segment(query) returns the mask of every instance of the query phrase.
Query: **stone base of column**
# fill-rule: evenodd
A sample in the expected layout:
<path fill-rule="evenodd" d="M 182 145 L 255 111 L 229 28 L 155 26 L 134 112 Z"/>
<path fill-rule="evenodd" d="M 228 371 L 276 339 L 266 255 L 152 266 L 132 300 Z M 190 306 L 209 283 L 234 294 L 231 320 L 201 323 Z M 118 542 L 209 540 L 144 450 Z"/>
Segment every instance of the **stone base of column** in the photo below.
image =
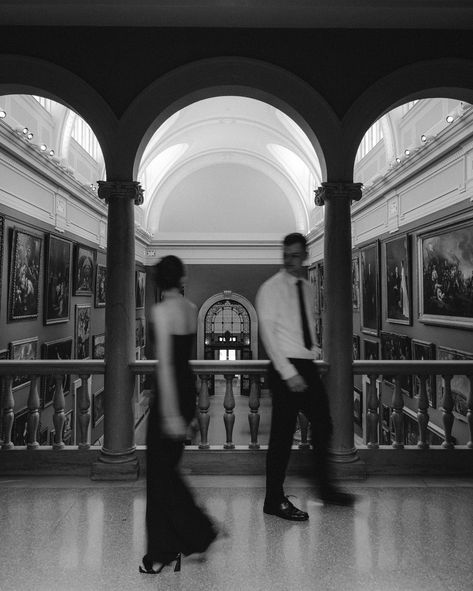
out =
<path fill-rule="evenodd" d="M 338 450 L 330 449 L 329 452 L 330 461 L 336 463 L 349 463 L 356 462 L 360 460 L 357 450 L 354 446 L 353 448 L 345 450 Z"/>
<path fill-rule="evenodd" d="M 139 461 L 133 452 L 133 455 L 117 456 L 118 455 L 111 456 L 104 454 L 102 450 L 102 455 L 92 464 L 90 478 L 97 481 L 133 481 L 138 479 L 140 471 Z"/>

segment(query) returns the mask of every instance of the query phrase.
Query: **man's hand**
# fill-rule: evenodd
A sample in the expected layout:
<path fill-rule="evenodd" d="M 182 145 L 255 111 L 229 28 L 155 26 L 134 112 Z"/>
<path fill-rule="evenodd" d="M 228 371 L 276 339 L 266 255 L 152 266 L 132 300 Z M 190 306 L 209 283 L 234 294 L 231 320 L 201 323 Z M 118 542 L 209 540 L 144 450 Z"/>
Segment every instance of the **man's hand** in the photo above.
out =
<path fill-rule="evenodd" d="M 290 391 L 295 392 L 303 392 L 307 390 L 307 385 L 304 379 L 300 374 L 297 374 L 286 380 L 286 384 Z"/>

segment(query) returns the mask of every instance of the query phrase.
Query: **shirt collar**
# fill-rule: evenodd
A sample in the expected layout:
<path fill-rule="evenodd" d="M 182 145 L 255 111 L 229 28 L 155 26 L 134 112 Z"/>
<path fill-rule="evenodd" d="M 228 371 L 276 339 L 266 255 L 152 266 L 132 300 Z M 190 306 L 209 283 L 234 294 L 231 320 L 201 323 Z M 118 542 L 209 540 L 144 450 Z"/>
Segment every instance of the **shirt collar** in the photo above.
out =
<path fill-rule="evenodd" d="M 281 270 L 280 271 L 287 282 L 293 285 L 296 285 L 299 280 L 302 280 L 303 283 L 307 283 L 307 279 L 303 277 L 296 277 L 286 271 L 285 268 L 281 268 Z"/>

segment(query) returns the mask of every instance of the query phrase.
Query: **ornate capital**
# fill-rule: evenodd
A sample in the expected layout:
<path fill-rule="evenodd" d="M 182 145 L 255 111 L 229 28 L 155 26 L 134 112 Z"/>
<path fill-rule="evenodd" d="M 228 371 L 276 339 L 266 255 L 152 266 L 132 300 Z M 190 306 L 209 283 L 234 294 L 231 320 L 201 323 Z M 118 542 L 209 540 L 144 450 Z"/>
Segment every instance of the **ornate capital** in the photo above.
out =
<path fill-rule="evenodd" d="M 134 200 L 135 205 L 141 205 L 143 202 L 143 193 L 144 191 L 139 183 L 135 181 L 98 181 L 98 194 L 99 198 L 104 199 L 106 203 L 115 198 L 126 198 Z"/>
<path fill-rule="evenodd" d="M 348 199 L 351 201 L 357 201 L 361 199 L 362 193 L 361 191 L 362 187 L 362 183 L 338 182 L 323 182 L 321 187 L 318 187 L 314 192 L 314 200 L 315 204 L 320 206 L 325 204 L 326 199 L 335 198 L 343 198 Z"/>

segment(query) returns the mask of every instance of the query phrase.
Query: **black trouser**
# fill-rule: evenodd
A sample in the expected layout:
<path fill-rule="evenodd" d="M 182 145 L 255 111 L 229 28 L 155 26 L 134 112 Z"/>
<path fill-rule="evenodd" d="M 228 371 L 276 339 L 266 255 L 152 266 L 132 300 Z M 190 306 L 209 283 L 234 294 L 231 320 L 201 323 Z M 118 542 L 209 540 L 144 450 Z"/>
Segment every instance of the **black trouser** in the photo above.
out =
<path fill-rule="evenodd" d="M 321 379 L 317 372 L 315 364 L 311 360 L 299 359 L 289 359 L 306 382 L 309 388 L 304 392 L 293 392 L 288 389 L 286 383 L 271 364 L 269 372 L 269 385 L 272 392 L 272 417 L 270 437 L 266 461 L 266 501 L 278 503 L 284 495 L 283 486 L 292 445 L 298 412 L 301 411 L 311 423 L 312 431 L 312 440 L 314 477 L 321 493 L 330 485 L 330 479 L 328 461 L 328 447 L 332 433 L 332 426 L 327 395 Z"/>

